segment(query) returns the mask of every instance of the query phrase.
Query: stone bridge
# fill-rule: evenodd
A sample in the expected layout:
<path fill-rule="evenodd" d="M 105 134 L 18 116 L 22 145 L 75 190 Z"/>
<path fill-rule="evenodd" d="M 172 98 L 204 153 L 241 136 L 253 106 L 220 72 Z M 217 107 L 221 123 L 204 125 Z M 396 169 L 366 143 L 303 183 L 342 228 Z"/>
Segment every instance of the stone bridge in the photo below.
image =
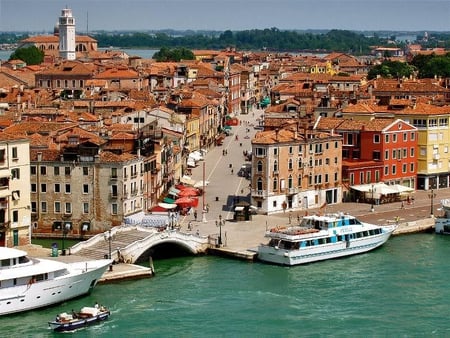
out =
<path fill-rule="evenodd" d="M 116 262 L 134 263 L 145 257 L 141 257 L 152 248 L 162 244 L 168 244 L 180 247 L 185 251 L 193 255 L 205 253 L 212 243 L 210 238 L 189 233 L 181 232 L 177 230 L 165 230 L 161 231 L 155 228 L 139 226 L 140 225 L 131 226 L 127 225 L 113 228 L 109 231 L 97 235 L 86 241 L 77 244 L 70 248 L 69 254 L 77 255 L 92 259 L 99 259 L 107 257 L 111 252 L 111 258 Z"/>

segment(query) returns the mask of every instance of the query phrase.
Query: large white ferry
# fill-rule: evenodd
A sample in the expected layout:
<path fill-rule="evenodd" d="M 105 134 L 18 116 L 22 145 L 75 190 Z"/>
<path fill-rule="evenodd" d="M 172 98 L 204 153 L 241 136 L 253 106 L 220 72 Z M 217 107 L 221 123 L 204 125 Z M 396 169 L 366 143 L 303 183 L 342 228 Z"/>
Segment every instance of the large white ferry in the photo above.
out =
<path fill-rule="evenodd" d="M 442 209 L 444 213 L 443 217 L 437 217 L 435 220 L 435 232 L 438 234 L 450 235 L 450 199 L 443 199 L 445 200 L 441 200 Z"/>
<path fill-rule="evenodd" d="M 112 261 L 107 259 L 68 263 L 45 259 L 30 258 L 25 251 L 12 248 L 0 247 L 0 315 L 10 314 L 56 304 L 81 295 L 89 293 L 93 289 Z"/>
<path fill-rule="evenodd" d="M 258 247 L 257 256 L 259 260 L 271 263 L 290 266 L 346 256 L 366 252 L 376 248 L 385 243 L 396 228 L 396 225 L 380 226 L 362 222 L 353 216 L 345 214 L 333 214 L 329 215 L 313 215 L 303 217 L 299 226 L 281 227 L 276 227 L 266 232 L 265 237 L 270 239 L 268 244 L 262 244 Z"/>

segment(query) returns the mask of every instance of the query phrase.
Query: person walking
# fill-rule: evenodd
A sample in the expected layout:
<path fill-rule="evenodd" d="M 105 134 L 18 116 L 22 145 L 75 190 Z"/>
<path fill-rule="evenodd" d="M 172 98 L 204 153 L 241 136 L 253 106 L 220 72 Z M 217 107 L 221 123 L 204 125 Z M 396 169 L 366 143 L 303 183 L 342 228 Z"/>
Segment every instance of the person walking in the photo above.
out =
<path fill-rule="evenodd" d="M 197 211 L 196 209 L 194 212 L 194 220 L 197 221 L 197 215 L 198 217 Z"/>

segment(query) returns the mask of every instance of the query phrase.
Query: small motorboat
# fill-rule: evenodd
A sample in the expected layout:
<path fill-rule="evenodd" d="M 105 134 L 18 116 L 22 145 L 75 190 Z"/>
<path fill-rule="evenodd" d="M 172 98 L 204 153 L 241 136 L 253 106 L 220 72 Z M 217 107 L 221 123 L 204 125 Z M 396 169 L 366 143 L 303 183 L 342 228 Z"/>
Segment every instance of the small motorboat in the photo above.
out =
<path fill-rule="evenodd" d="M 57 315 L 54 321 L 48 322 L 50 328 L 58 332 L 68 331 L 72 331 L 83 327 L 97 323 L 108 319 L 110 315 L 110 311 L 106 307 L 100 306 L 102 307 L 84 307 L 78 312 L 74 312 L 68 313 L 64 312 Z"/>

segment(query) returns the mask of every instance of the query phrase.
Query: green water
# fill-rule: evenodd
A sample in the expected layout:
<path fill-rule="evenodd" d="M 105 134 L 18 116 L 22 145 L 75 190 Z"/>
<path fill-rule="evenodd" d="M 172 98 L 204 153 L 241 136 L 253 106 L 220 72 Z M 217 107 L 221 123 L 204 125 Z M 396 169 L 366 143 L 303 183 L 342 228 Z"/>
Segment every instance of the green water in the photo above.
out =
<path fill-rule="evenodd" d="M 211 257 L 181 258 L 155 261 L 156 277 L 149 279 L 97 286 L 91 295 L 46 309 L 0 318 L 0 331 L 11 337 L 41 337 L 64 336 L 48 331 L 46 323 L 59 312 L 93 304 L 97 301 L 111 308 L 112 314 L 108 321 L 73 333 L 75 337 L 322 337 L 450 337 L 450 304 L 449 277 L 450 236 L 444 237 L 431 234 L 418 234 L 391 238 L 382 248 L 366 254 L 290 268 Z"/>

